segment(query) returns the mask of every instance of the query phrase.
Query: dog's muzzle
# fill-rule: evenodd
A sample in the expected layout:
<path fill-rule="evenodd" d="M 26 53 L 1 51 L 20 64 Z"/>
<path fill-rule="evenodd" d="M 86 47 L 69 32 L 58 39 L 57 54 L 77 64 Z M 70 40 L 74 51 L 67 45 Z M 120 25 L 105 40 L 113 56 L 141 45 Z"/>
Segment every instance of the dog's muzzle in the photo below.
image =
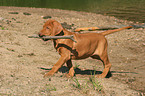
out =
<path fill-rule="evenodd" d="M 42 40 L 47 41 L 51 39 L 42 38 L 46 36 L 44 35 L 43 35 L 40 33 L 38 33 L 39 36 Z"/>

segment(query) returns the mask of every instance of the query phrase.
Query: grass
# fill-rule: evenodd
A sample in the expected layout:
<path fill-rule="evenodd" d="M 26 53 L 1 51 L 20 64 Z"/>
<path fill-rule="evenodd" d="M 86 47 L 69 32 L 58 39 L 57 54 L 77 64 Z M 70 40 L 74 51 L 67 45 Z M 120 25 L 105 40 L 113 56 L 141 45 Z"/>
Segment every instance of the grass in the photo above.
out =
<path fill-rule="evenodd" d="M 90 90 L 94 89 L 93 90 L 100 92 L 102 91 L 103 87 L 100 82 L 99 82 L 95 76 L 95 72 L 94 72 L 93 76 L 91 72 L 91 76 L 90 76 L 88 81 L 88 79 L 86 80 L 85 78 L 85 82 L 84 81 L 80 80 L 83 82 L 84 82 L 84 83 L 81 84 L 77 78 L 73 79 L 72 77 L 72 81 L 73 80 L 75 84 L 73 84 L 74 87 L 80 89 L 84 91 Z"/>
<path fill-rule="evenodd" d="M 56 91 L 56 88 L 53 86 L 49 84 L 46 84 L 47 88 L 46 87 L 46 91 Z"/>
<path fill-rule="evenodd" d="M 74 80 L 72 77 L 73 82 L 74 81 L 76 85 L 74 85 L 75 87 L 80 89 L 81 87 L 80 83 L 79 83 L 78 79 L 75 78 Z"/>
<path fill-rule="evenodd" d="M 79 65 L 75 63 L 74 69 L 78 68 L 80 65 Z"/>
<path fill-rule="evenodd" d="M 96 77 L 95 79 L 95 72 L 94 70 L 94 74 L 93 76 L 91 72 L 91 75 L 89 79 L 89 82 L 93 85 L 93 89 L 99 91 L 101 91 L 103 87 L 99 81 L 98 81 Z"/>
<path fill-rule="evenodd" d="M 10 94 L 4 93 L 0 93 L 0 96 L 12 96 L 11 92 Z"/>
<path fill-rule="evenodd" d="M 2 31 L 3 30 L 7 30 L 9 29 L 1 26 L 0 25 Z"/>
<path fill-rule="evenodd" d="M 50 84 L 46 84 L 44 88 L 41 90 L 40 91 L 40 92 L 45 93 L 45 92 L 49 94 L 51 90 L 52 91 L 56 91 L 56 87 L 55 87 Z"/>
<path fill-rule="evenodd" d="M 4 30 L 6 28 L 2 27 L 1 26 L 1 30 Z"/>

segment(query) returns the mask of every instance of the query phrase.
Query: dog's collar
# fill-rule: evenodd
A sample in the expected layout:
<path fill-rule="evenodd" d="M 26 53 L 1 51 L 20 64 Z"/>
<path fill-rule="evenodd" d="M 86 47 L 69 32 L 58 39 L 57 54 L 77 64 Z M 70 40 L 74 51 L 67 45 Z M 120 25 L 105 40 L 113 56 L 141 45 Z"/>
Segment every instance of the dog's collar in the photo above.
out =
<path fill-rule="evenodd" d="M 64 34 L 63 30 L 58 34 L 54 36 L 63 36 Z"/>

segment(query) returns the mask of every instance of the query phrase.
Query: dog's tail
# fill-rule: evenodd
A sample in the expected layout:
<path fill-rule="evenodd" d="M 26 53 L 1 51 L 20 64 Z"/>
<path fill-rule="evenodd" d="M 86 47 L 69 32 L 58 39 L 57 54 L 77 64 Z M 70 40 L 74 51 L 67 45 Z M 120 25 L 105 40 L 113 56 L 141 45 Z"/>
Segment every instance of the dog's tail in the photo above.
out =
<path fill-rule="evenodd" d="M 101 34 L 105 36 L 106 35 L 119 31 L 123 30 L 124 29 L 128 29 L 134 27 L 132 26 L 129 26 L 125 27 L 117 29 L 105 31 L 101 33 Z"/>

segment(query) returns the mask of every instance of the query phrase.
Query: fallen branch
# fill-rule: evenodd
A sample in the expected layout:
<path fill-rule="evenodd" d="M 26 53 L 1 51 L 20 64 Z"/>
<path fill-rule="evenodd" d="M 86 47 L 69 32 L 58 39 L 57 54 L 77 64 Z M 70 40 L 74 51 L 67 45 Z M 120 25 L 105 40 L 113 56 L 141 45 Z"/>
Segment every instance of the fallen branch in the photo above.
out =
<path fill-rule="evenodd" d="M 111 26 L 113 27 L 88 27 L 78 28 L 73 31 L 77 32 L 84 31 L 89 31 L 102 30 L 112 30 L 120 28 L 119 26 L 113 26 L 115 27 Z"/>
<path fill-rule="evenodd" d="M 35 34 L 35 35 L 28 36 L 28 38 L 41 38 L 45 40 L 50 39 L 70 39 L 75 42 L 76 42 L 73 37 L 75 37 L 73 35 L 63 36 L 47 36 L 39 37 L 39 36 Z"/>
<path fill-rule="evenodd" d="M 84 31 L 85 31 L 92 30 L 90 31 L 96 30 L 101 28 L 95 27 L 85 27 L 83 28 L 79 28 L 75 29 L 75 32 Z"/>
<path fill-rule="evenodd" d="M 87 27 L 77 28 L 73 31 L 77 32 L 84 31 L 89 31 L 102 30 L 111 30 L 116 29 L 127 26 L 127 25 L 113 25 L 115 26 L 105 27 Z M 132 26 L 132 28 L 136 28 L 134 29 L 141 28 L 145 28 L 145 24 L 141 25 L 130 25 L 128 26 Z"/>

